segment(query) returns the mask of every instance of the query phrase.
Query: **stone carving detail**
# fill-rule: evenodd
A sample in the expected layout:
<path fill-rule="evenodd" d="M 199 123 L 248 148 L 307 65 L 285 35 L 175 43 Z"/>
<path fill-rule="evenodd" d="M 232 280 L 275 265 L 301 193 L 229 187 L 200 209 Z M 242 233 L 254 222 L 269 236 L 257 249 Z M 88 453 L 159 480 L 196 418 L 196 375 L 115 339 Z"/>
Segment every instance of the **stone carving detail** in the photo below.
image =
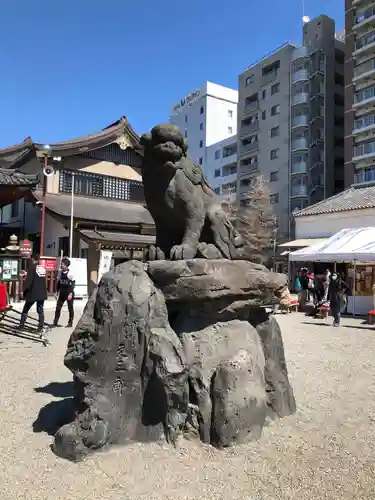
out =
<path fill-rule="evenodd" d="M 289 381 L 281 332 L 277 322 L 264 307 L 279 303 L 285 295 L 286 285 L 284 276 L 271 272 L 262 265 L 239 259 L 242 247 L 235 230 L 220 211 L 213 211 L 214 199 L 200 172 L 186 158 L 186 144 L 173 127 L 163 126 L 153 128 L 152 135 L 143 138 L 146 149 L 144 171 L 146 199 L 157 226 L 157 245 L 150 249 L 150 260 L 144 263 L 133 260 L 119 265 L 103 276 L 96 290 L 91 294 L 83 314 L 69 340 L 64 362 L 74 375 L 76 394 L 76 416 L 74 421 L 61 427 L 55 436 L 54 449 L 57 454 L 72 460 L 79 460 L 89 453 L 112 444 L 125 444 L 133 440 L 150 441 L 164 439 L 175 445 L 180 435 L 189 434 L 204 442 L 220 447 L 230 446 L 259 438 L 267 418 L 275 419 L 293 414 L 297 408 Z M 198 207 L 195 215 L 189 204 L 190 197 Z M 154 183 L 154 195 L 150 191 L 152 178 Z"/>

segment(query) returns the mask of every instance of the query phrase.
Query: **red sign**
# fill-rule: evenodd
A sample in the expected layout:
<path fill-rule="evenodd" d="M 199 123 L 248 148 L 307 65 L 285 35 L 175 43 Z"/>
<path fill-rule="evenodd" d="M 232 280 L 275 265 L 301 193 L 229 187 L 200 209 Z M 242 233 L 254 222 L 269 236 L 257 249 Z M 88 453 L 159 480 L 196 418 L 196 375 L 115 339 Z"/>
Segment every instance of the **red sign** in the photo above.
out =
<path fill-rule="evenodd" d="M 45 258 L 41 258 L 39 262 L 41 266 L 43 266 L 46 270 L 47 271 L 54 271 L 56 267 L 56 258 L 52 258 L 44 257 Z"/>
<path fill-rule="evenodd" d="M 28 259 L 31 257 L 33 249 L 33 244 L 31 241 L 27 240 L 21 240 L 19 244 L 20 248 L 20 253 L 23 259 Z"/>

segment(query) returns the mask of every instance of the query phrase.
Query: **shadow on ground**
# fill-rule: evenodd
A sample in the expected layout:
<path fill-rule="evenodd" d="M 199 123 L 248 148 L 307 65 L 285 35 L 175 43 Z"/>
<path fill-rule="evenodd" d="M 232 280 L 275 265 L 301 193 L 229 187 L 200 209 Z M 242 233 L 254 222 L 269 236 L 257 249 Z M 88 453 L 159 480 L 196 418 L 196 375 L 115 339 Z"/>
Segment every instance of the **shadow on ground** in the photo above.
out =
<path fill-rule="evenodd" d="M 358 325 L 350 325 L 340 324 L 340 328 L 347 328 L 359 330 L 367 330 L 374 331 L 375 334 L 375 326 L 373 325 L 366 324 Z M 333 327 L 332 323 L 328 322 L 316 321 L 301 321 L 302 324 L 320 326 Z"/>
<path fill-rule="evenodd" d="M 64 398 L 74 397 L 74 387 L 73 380 L 69 382 L 52 382 L 46 385 L 46 386 L 34 388 L 35 393 L 42 393 L 49 394 L 55 397 Z"/>
<path fill-rule="evenodd" d="M 37 418 L 32 425 L 33 432 L 37 433 L 41 432 L 45 432 L 50 435 L 54 436 L 59 428 L 73 420 L 75 411 L 75 401 L 73 397 L 55 401 L 49 403 L 40 410 Z"/>

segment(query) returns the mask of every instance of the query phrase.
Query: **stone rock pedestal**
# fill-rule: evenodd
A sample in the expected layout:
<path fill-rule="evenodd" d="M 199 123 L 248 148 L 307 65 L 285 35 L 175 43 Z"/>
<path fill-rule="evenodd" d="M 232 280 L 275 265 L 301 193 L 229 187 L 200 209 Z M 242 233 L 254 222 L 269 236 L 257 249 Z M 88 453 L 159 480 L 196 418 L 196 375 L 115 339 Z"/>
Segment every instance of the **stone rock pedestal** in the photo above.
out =
<path fill-rule="evenodd" d="M 276 320 L 266 313 L 264 306 L 278 303 L 286 287 L 284 277 L 269 271 L 262 266 L 243 261 L 193 259 L 189 261 L 158 261 L 146 263 L 131 261 L 120 265 L 103 277 L 98 287 L 91 295 L 81 318 L 70 338 L 64 362 L 74 375 L 77 411 L 75 420 L 59 429 L 55 437 L 54 450 L 58 455 L 77 461 L 92 451 L 114 444 L 125 444 L 133 440 L 152 441 L 164 438 L 174 445 L 179 434 L 186 432 L 218 447 L 228 446 L 260 437 L 267 414 L 273 418 L 286 416 L 295 412 L 295 400 L 288 378 L 281 332 Z"/>

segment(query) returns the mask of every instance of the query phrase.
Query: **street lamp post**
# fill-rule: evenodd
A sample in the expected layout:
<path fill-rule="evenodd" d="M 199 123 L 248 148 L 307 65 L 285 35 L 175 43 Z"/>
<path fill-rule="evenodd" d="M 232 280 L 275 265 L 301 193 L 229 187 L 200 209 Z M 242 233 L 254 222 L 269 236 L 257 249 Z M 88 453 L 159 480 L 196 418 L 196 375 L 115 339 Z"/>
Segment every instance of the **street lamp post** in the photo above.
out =
<path fill-rule="evenodd" d="M 43 180 L 42 197 L 41 218 L 41 226 L 40 247 L 40 255 L 42 256 L 44 252 L 44 245 L 45 223 L 45 200 L 46 196 L 47 180 L 46 176 L 43 171 Z M 48 155 L 49 154 L 45 153 L 44 158 L 44 171 L 47 169 L 48 165 Z M 46 149 L 49 149 L 49 146 L 45 146 Z"/>

